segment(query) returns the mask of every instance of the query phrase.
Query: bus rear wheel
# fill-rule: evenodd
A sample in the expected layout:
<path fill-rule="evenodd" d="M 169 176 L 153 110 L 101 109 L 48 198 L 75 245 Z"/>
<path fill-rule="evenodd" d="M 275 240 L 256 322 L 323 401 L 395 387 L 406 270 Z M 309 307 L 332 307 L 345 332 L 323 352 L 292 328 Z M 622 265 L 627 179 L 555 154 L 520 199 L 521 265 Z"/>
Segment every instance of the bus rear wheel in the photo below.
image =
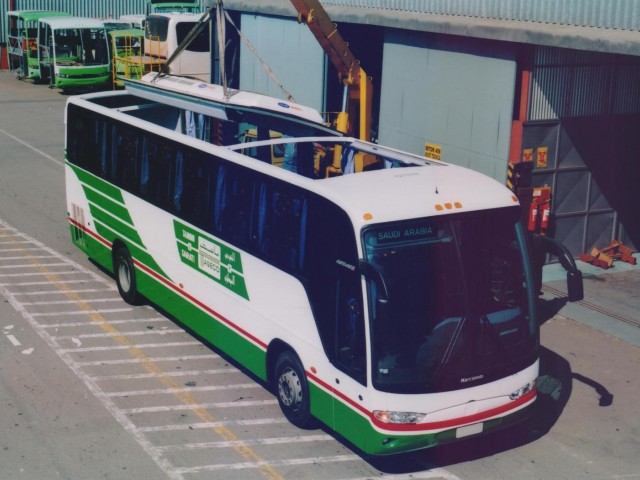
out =
<path fill-rule="evenodd" d="M 125 302 L 132 305 L 139 305 L 141 298 L 137 290 L 137 286 L 133 261 L 131 255 L 126 247 L 119 247 L 115 253 L 114 258 L 114 273 L 119 293 Z"/>
<path fill-rule="evenodd" d="M 281 409 L 287 419 L 294 425 L 300 428 L 306 429 L 314 427 L 314 419 L 311 413 L 309 388 L 305 373 L 301 363 L 297 356 L 291 351 L 284 351 L 278 358 L 275 365 L 274 374 L 275 392 Z"/>

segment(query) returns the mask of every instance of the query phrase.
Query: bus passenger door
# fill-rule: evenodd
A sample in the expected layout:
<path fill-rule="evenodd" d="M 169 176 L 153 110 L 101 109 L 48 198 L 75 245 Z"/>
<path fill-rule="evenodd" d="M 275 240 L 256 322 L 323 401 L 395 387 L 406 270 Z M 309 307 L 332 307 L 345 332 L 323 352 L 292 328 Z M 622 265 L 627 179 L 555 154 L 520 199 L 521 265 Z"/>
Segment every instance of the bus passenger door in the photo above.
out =
<path fill-rule="evenodd" d="M 356 445 L 360 444 L 365 439 L 358 439 L 367 430 L 359 425 L 363 418 L 358 412 L 359 408 L 364 410 L 364 402 L 366 398 L 367 369 L 366 354 L 366 335 L 363 311 L 362 295 L 359 272 L 347 269 L 339 269 L 338 274 L 335 322 L 335 340 L 333 364 L 336 368 L 335 372 L 334 419 L 335 424 L 334 428 Z"/>
<path fill-rule="evenodd" d="M 310 200 L 308 220 L 305 272 L 308 279 L 307 289 L 323 349 L 327 357 L 327 372 L 322 374 L 322 379 L 332 391 L 331 404 L 312 405 L 312 413 L 352 442 L 357 443 L 365 428 L 361 422 L 369 420 L 356 412 L 363 409 L 367 391 L 366 332 L 363 311 L 363 299 L 360 274 L 358 266 L 357 238 L 349 217 L 339 206 L 323 199 L 314 198 Z"/>

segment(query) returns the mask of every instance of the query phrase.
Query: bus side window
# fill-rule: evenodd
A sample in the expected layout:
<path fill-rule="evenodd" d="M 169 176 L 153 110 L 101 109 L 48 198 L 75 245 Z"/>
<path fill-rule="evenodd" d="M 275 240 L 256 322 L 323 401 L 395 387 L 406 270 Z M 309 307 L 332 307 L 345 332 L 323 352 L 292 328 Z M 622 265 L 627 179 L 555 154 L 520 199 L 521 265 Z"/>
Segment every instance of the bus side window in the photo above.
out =
<path fill-rule="evenodd" d="M 120 124 L 115 130 L 114 150 L 115 158 L 113 173 L 113 177 L 116 184 L 130 191 L 134 190 L 138 183 L 138 177 L 137 164 L 139 139 L 135 131 L 130 128 Z"/>
<path fill-rule="evenodd" d="M 256 233 L 258 250 L 269 260 L 284 268 L 299 271 L 303 270 L 306 236 L 307 214 L 307 201 L 303 194 L 274 185 L 263 183 L 260 187 L 259 198 L 258 217 Z"/>
<path fill-rule="evenodd" d="M 206 230 L 211 229 L 211 224 L 207 220 L 208 216 L 208 206 L 212 199 L 212 166 L 211 162 L 207 162 L 206 154 L 197 150 L 186 149 L 183 155 L 184 162 L 182 180 L 183 182 L 180 201 L 180 210 L 185 219 Z"/>
<path fill-rule="evenodd" d="M 253 206 L 253 194 L 254 186 L 251 177 L 239 169 L 224 165 L 220 167 L 217 175 L 214 217 L 215 229 L 229 239 L 248 244 L 250 240 Z"/>
<path fill-rule="evenodd" d="M 141 152 L 140 157 L 141 161 L 140 172 L 139 191 L 142 195 L 153 203 L 162 208 L 174 210 L 174 183 L 170 181 L 173 172 L 172 168 L 175 162 L 176 151 L 163 141 L 153 136 L 145 136 L 142 140 Z"/>

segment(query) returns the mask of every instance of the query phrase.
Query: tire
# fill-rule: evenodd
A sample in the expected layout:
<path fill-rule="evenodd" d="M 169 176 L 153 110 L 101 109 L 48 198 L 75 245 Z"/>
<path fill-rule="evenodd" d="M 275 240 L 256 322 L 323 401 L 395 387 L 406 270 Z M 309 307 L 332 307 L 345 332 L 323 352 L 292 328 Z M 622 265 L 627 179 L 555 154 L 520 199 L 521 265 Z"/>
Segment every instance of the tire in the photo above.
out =
<path fill-rule="evenodd" d="M 132 258 L 126 247 L 120 247 L 116 252 L 114 256 L 114 273 L 119 293 L 125 302 L 132 305 L 139 305 L 141 302 L 141 298 L 137 290 L 137 286 L 135 273 L 135 269 Z"/>
<path fill-rule="evenodd" d="M 287 419 L 294 425 L 300 428 L 305 429 L 313 428 L 315 423 L 314 418 L 311 414 L 309 388 L 305 373 L 300 361 L 296 355 L 290 351 L 285 351 L 279 356 L 274 368 L 274 388 L 277 399 L 281 409 Z"/>

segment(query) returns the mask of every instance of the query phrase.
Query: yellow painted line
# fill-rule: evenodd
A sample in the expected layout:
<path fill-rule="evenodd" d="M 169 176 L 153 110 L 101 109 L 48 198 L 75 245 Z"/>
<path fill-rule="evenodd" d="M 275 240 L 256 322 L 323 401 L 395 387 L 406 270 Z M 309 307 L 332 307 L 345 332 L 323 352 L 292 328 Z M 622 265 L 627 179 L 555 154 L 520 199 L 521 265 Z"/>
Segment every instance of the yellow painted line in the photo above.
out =
<path fill-rule="evenodd" d="M 139 361 L 149 373 L 153 373 L 166 388 L 175 390 L 174 394 L 182 403 L 193 406 L 192 412 L 204 422 L 211 423 L 218 422 L 218 418 L 205 408 L 199 407 L 200 403 L 191 393 L 187 391 L 139 348 L 135 347 L 132 341 L 115 327 L 109 323 L 107 319 L 86 302 L 70 287 L 54 273 L 49 271 L 46 264 L 40 263 L 38 259 L 34 257 L 28 259 L 39 271 L 44 276 L 70 299 L 74 301 L 78 308 L 87 313 L 88 317 L 106 333 L 113 334 L 113 340 L 121 346 L 128 347 L 130 356 Z M 282 476 L 248 445 L 242 443 L 237 435 L 228 427 L 221 425 L 217 425 L 212 428 L 219 437 L 227 442 L 232 442 L 232 448 L 245 460 L 254 464 L 258 465 L 257 469 L 266 478 L 270 480 L 283 480 Z"/>

